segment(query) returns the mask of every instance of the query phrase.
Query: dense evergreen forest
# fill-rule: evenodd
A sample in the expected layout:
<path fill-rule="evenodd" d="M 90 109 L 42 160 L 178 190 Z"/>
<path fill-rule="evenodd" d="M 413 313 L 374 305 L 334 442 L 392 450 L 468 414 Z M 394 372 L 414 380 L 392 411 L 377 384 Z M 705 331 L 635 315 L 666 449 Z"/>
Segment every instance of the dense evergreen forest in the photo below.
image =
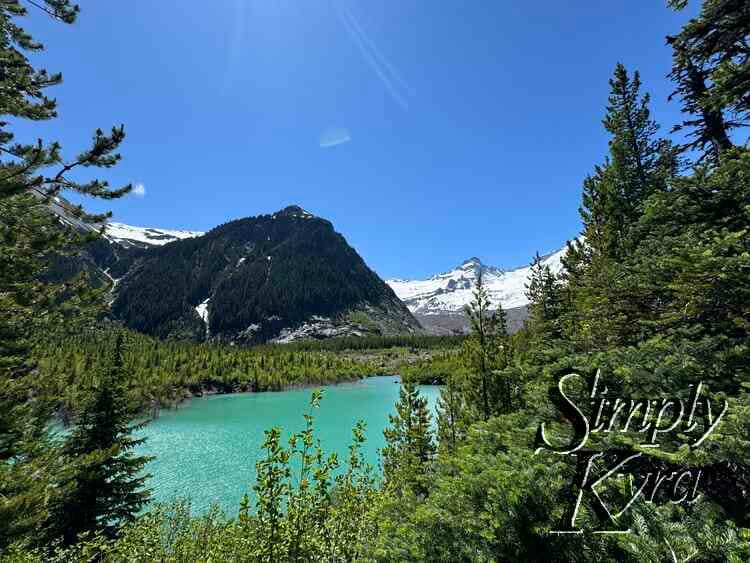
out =
<path fill-rule="evenodd" d="M 559 277 L 535 259 L 529 284 L 530 318 L 522 332 L 507 336 L 503 311 L 494 311 L 481 280 L 467 312 L 473 331 L 462 341 L 413 342 L 431 353 L 403 369 L 406 380 L 385 437 L 380 481 L 362 457 L 365 428 L 357 424 L 346 460 L 322 451 L 315 435 L 315 411 L 326 406 L 318 391 L 311 392 L 310 412 L 300 414 L 300 431 L 284 442 L 278 429 L 267 430 L 253 491 L 232 514 L 191 515 L 189 503 L 150 505 L 133 434 L 141 402 L 180 386 L 242 383 L 265 388 L 328 376 L 327 362 L 357 373 L 363 366 L 339 354 L 336 343 L 244 351 L 157 341 L 120 330 L 94 335 L 102 310 L 102 294 L 80 279 L 57 284 L 43 278 L 46 255 L 72 244 L 73 233 L 61 233 L 30 188 L 52 197 L 64 189 L 110 199 L 128 192 L 99 181 L 75 183 L 68 173 L 76 167 L 115 166 L 124 129 L 95 133 L 92 146 L 73 159 L 64 160 L 59 144 L 16 145 L 6 122 L 0 126 L 0 502 L 0 561 L 665 561 L 750 561 L 750 252 L 750 154 L 746 147 L 750 100 L 750 4 L 741 0 L 703 0 L 699 15 L 667 39 L 673 53 L 673 103 L 680 104 L 685 120 L 674 133 L 662 131 L 650 115 L 648 93 L 637 72 L 616 64 L 602 112 L 610 150 L 584 181 L 581 200 L 582 238 L 570 243 Z M 26 56 L 40 46 L 19 26 L 27 12 L 22 1 L 0 3 L 1 113 L 20 119 L 41 120 L 55 117 L 55 103 L 43 93 L 61 77 L 35 69 Z M 47 390 L 64 388 L 74 430 L 60 443 L 48 440 L 47 426 L 62 400 Z M 434 433 L 429 408 L 411 380 L 434 376 L 444 382 Z M 79 10 L 67 0 L 33 3 L 64 23 L 74 23 Z M 665 420 L 653 422 L 656 412 L 615 398 L 649 401 Z M 695 490 L 675 479 L 686 470 L 694 477 Z M 670 9 L 683 9 L 688 0 L 670 0 Z M 659 491 L 649 479 L 671 483 Z"/>
<path fill-rule="evenodd" d="M 288 350 L 283 346 L 269 346 L 245 348 L 160 340 L 128 331 L 101 329 L 58 340 L 50 339 L 46 347 L 37 354 L 37 360 L 42 379 L 53 383 L 56 388 L 46 390 L 50 397 L 58 397 L 65 412 L 74 412 L 80 402 L 78 398 L 92 383 L 91 379 L 105 365 L 114 341 L 119 337 L 124 341 L 123 364 L 128 374 L 128 384 L 133 402 L 143 407 L 167 406 L 195 394 L 218 392 L 278 390 L 298 385 L 334 383 L 378 374 L 378 366 L 339 354 Z"/>
<path fill-rule="evenodd" d="M 354 337 L 348 337 L 314 340 L 302 340 L 287 344 L 284 347 L 288 349 L 312 351 L 381 350 L 395 348 L 407 348 L 413 350 L 432 350 L 451 349 L 460 346 L 464 339 L 464 336 L 437 336 L 421 334 L 421 335 L 372 336 Z"/>
<path fill-rule="evenodd" d="M 461 338 L 421 336 L 379 337 L 355 337 L 325 340 L 304 341 L 285 345 L 270 345 L 247 347 L 195 343 L 187 341 L 162 340 L 119 328 L 117 324 L 107 323 L 72 335 L 64 331 L 56 337 L 50 334 L 36 348 L 34 356 L 44 387 L 38 387 L 38 391 L 58 403 L 59 411 L 65 419 L 77 411 L 91 385 L 95 383 L 99 372 L 106 367 L 111 349 L 118 338 L 123 340 L 123 365 L 127 373 L 129 400 L 147 414 L 158 415 L 158 408 L 174 405 L 191 396 L 213 393 L 276 391 L 296 386 L 334 383 L 372 376 L 408 372 L 416 379 L 429 383 L 442 381 L 429 359 L 434 355 L 441 357 L 458 349 Z"/>

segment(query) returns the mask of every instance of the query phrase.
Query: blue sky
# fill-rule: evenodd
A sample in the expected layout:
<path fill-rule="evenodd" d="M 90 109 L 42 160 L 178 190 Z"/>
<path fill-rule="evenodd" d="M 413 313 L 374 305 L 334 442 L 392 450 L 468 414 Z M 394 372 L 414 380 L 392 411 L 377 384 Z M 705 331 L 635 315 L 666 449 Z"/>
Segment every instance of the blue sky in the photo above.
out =
<path fill-rule="evenodd" d="M 80 0 L 82 14 L 72 28 L 33 16 L 28 26 L 49 50 L 36 58 L 50 70 L 62 70 L 66 82 L 55 89 L 61 117 L 53 122 L 17 126 L 19 139 L 57 139 L 71 155 L 86 145 L 94 129 L 124 123 L 128 137 L 122 148 L 123 163 L 101 174 L 115 184 L 138 182 L 145 193 L 107 204 L 89 203 L 90 209 L 113 209 L 116 220 L 138 225 L 205 230 L 231 219 L 270 212 L 294 203 L 331 220 L 370 265 L 384 277 L 420 277 L 446 270 L 473 254 L 490 264 L 509 267 L 526 263 L 535 251 L 552 251 L 579 232 L 580 182 L 606 152 L 606 137 L 601 126 L 611 72 L 618 61 L 641 72 L 656 117 L 666 131 L 680 118 L 677 103 L 668 103 L 670 54 L 663 37 L 676 31 L 692 12 L 674 14 L 662 0 L 638 2 L 477 0 L 473 2 L 413 0 L 175 0 L 115 2 Z"/>

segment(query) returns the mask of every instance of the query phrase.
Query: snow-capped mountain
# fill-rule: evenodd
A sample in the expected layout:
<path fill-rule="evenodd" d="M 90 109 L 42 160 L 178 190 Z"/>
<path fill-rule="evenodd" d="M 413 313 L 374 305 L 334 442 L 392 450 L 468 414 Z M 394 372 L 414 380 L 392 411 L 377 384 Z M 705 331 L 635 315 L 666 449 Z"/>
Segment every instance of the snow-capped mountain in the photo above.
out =
<path fill-rule="evenodd" d="M 172 230 L 157 228 L 141 227 L 129 225 L 117 222 L 108 222 L 106 227 L 104 236 L 112 242 L 115 242 L 125 247 L 135 246 L 142 247 L 161 246 L 173 241 L 201 236 L 206 233 L 195 231 Z"/>
<path fill-rule="evenodd" d="M 506 271 L 496 267 L 485 265 L 476 257 L 472 257 L 450 271 L 436 275 L 424 280 L 408 280 L 396 279 L 386 280 L 396 294 L 423 325 L 434 329 L 455 330 L 463 331 L 466 327 L 463 312 L 464 307 L 472 300 L 474 290 L 480 270 L 491 301 L 495 307 L 499 302 L 506 311 L 522 308 L 529 304 L 525 292 L 530 274 L 530 267 L 526 266 Z M 543 263 L 549 266 L 553 273 L 558 273 L 562 269 L 561 259 L 565 252 L 565 247 L 543 257 Z"/>

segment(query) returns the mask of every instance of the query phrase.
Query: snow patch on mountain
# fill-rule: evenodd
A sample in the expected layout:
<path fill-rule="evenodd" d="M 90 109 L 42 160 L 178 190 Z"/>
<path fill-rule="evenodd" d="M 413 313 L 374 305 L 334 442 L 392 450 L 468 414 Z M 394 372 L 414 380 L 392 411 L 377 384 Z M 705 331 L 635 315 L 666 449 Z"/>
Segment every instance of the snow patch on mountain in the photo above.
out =
<path fill-rule="evenodd" d="M 211 298 L 208 298 L 194 308 L 199 316 L 203 321 L 204 323 L 208 324 L 208 306 Z"/>
<path fill-rule="evenodd" d="M 413 314 L 424 315 L 433 315 L 461 312 L 465 306 L 471 302 L 480 270 L 491 301 L 495 307 L 499 302 L 505 310 L 523 306 L 529 303 L 525 293 L 531 272 L 530 265 L 507 271 L 495 267 L 484 265 L 478 258 L 474 257 L 467 260 L 452 270 L 423 280 L 410 280 L 394 279 L 385 280 Z M 556 274 L 562 270 L 561 259 L 566 251 L 566 247 L 544 257 L 543 263 L 549 266 L 551 271 Z"/>
<path fill-rule="evenodd" d="M 118 243 L 124 246 L 161 246 L 174 241 L 202 236 L 205 233 L 197 231 L 171 230 L 166 229 L 134 226 L 116 222 L 109 222 L 106 227 L 104 235 L 109 241 Z"/>

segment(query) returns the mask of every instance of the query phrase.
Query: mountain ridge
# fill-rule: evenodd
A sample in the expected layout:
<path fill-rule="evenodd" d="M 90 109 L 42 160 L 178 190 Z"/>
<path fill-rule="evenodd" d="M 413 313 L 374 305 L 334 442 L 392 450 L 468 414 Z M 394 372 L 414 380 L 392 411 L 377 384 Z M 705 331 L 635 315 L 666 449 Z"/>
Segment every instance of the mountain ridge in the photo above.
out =
<path fill-rule="evenodd" d="M 290 205 L 275 212 L 233 220 L 217 226 L 207 232 L 141 227 L 115 222 L 107 222 L 103 237 L 86 248 L 82 267 L 98 278 L 98 285 L 113 282 L 112 298 L 114 315 L 133 328 L 163 337 L 176 335 L 199 339 L 224 339 L 241 342 L 276 341 L 291 341 L 296 339 L 369 334 L 384 330 L 389 333 L 418 330 L 420 324 L 430 332 L 440 334 L 463 333 L 469 329 L 463 308 L 471 301 L 478 276 L 481 270 L 492 305 L 502 304 L 507 314 L 509 331 L 514 332 L 522 326 L 527 316 L 528 299 L 524 296 L 530 266 L 505 269 L 483 263 L 478 256 L 470 256 L 451 269 L 420 280 L 393 278 L 384 281 L 392 296 L 381 291 L 370 294 L 387 303 L 387 307 L 365 307 L 366 299 L 356 305 L 357 291 L 349 291 L 348 313 L 361 320 L 366 318 L 371 326 L 345 319 L 345 310 L 318 305 L 306 315 L 289 318 L 275 310 L 263 318 L 247 318 L 242 326 L 214 314 L 214 310 L 227 310 L 226 299 L 214 297 L 204 286 L 216 283 L 224 296 L 236 293 L 233 284 L 242 283 L 232 271 L 251 265 L 260 277 L 259 262 L 272 271 L 274 253 L 252 257 L 233 247 L 223 258 L 224 264 L 210 266 L 224 272 L 208 281 L 198 273 L 200 289 L 192 288 L 163 320 L 152 322 L 147 303 L 140 303 L 138 313 L 132 310 L 129 295 L 135 284 L 144 295 L 158 290 L 144 278 L 134 282 L 138 272 L 154 273 L 156 259 L 174 262 L 172 256 L 186 252 L 202 240 L 212 240 L 236 229 L 247 221 L 291 222 L 306 226 L 322 225 L 337 237 L 326 239 L 328 244 L 342 244 L 360 260 L 370 274 L 363 274 L 363 280 L 377 274 L 369 269 L 328 220 L 314 215 L 298 205 Z M 101 225 L 85 225 L 64 211 L 66 204 L 58 199 L 54 205 L 63 222 L 84 230 L 100 229 Z M 542 256 L 542 262 L 556 274 L 562 267 L 560 260 L 565 251 L 565 247 Z M 211 259 L 210 253 L 201 259 L 203 263 L 181 269 L 184 279 L 194 275 Z M 158 288 L 163 294 L 168 302 L 171 288 L 184 286 L 183 281 L 174 279 L 170 288 Z M 271 242 L 270 234 L 266 233 L 267 241 L 254 240 L 250 246 Z M 242 300 L 234 296 L 234 306 L 242 311 Z M 333 277 L 326 282 L 334 289 L 338 281 Z M 399 318 L 395 326 L 387 317 Z M 337 301 L 328 294 L 324 299 Z M 288 275 L 292 275 L 293 268 L 287 268 Z M 67 265 L 65 270 L 72 271 L 74 267 Z M 408 318 L 401 309 L 404 304 Z M 176 244 L 181 250 L 171 250 Z M 295 289 L 286 287 L 293 294 Z"/>

